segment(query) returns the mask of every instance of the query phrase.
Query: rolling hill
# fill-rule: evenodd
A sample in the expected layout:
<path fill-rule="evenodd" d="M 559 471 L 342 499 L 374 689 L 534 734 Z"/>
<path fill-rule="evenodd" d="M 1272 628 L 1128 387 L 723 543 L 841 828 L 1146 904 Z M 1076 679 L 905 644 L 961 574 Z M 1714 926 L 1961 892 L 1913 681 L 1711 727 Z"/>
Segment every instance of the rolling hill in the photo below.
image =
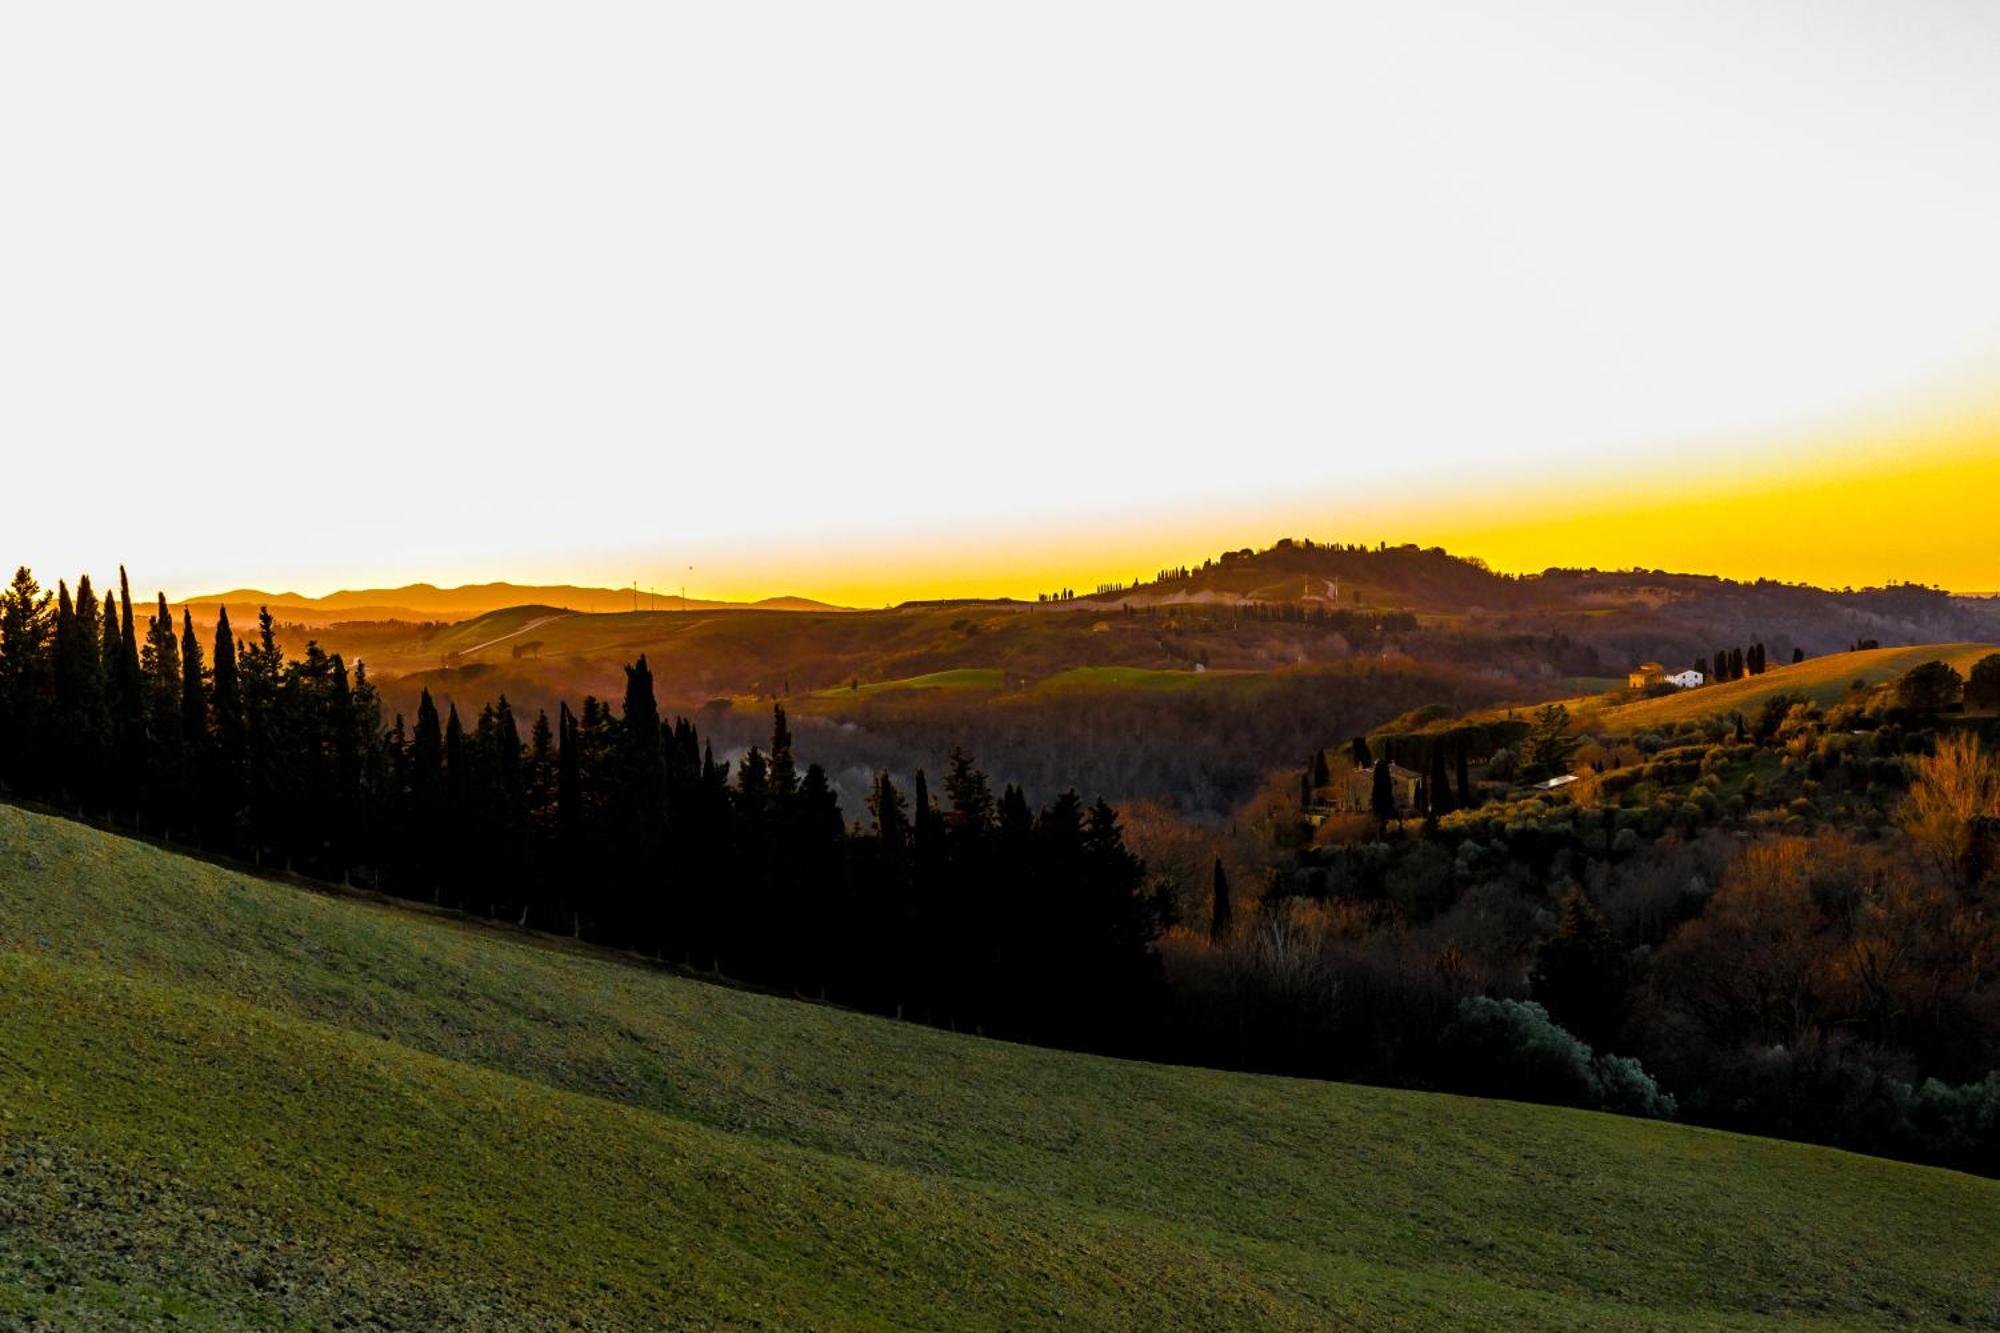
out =
<path fill-rule="evenodd" d="M 1629 733 L 1668 723 L 1739 712 L 1753 718 L 1768 699 L 1782 695 L 1804 695 L 1823 705 L 1838 701 L 1858 681 L 1871 686 L 1896 679 L 1919 664 L 1941 659 L 1964 676 L 1979 659 L 2000 651 L 2000 643 L 1941 643 L 1841 653 L 1775 666 L 1762 674 L 1654 698 L 1619 702 L 1619 693 L 1589 696 L 1565 701 L 1571 712 L 1588 724 L 1609 733 Z"/>
<path fill-rule="evenodd" d="M 829 612 L 845 608 L 794 596 L 776 596 L 744 603 L 685 598 L 656 591 L 564 585 L 523 585 L 501 582 L 443 588 L 422 582 L 386 589 L 344 590 L 314 598 L 293 592 L 274 593 L 245 588 L 187 598 L 185 604 L 212 617 L 214 606 L 227 606 L 233 619 L 250 622 L 260 607 L 269 606 L 276 617 L 290 624 L 327 625 L 358 621 L 461 621 L 511 607 L 539 604 L 575 611 L 599 613 L 736 609 Z"/>
<path fill-rule="evenodd" d="M 0 805 L 0 1323 L 483 1327 L 735 1325 L 774 1327 L 2000 1327 L 2000 1182 L 1777 1142 L 1565 1110 L 1117 1061 L 995 1043 L 694 981 L 575 945 L 253 878 L 64 821 Z"/>

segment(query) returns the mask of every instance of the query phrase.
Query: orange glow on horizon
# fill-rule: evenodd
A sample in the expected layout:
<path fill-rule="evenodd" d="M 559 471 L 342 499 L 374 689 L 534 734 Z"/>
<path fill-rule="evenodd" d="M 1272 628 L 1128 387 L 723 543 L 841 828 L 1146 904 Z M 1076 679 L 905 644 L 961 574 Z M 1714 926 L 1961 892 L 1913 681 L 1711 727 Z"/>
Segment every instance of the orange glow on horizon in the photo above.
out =
<path fill-rule="evenodd" d="M 1739 450 L 1662 451 L 1612 459 L 1594 476 L 1471 479 L 1427 494 L 1317 494 L 1144 516 L 1022 524 L 1004 530 L 922 529 L 866 538 L 829 536 L 702 552 L 691 573 L 643 552 L 572 559 L 532 558 L 508 566 L 360 571 L 298 590 L 305 594 L 424 581 L 444 586 L 491 581 L 644 588 L 701 599 L 739 601 L 789 594 L 860 608 L 934 597 L 1035 597 L 1039 592 L 1150 579 L 1156 570 L 1291 536 L 1368 544 L 1413 542 L 1483 559 L 1497 570 L 1526 574 L 1551 567 L 1654 568 L 1751 580 L 1759 577 L 1836 587 L 1919 581 L 1961 592 L 2000 592 L 2000 546 L 1991 535 L 1996 496 L 2000 496 L 2000 408 L 1964 411 L 1924 427 L 1884 428 Z M 260 587 L 255 570 L 245 570 L 227 586 Z M 223 589 L 218 583 L 183 591 L 203 595 Z"/>
<path fill-rule="evenodd" d="M 1477 557 L 1503 572 L 1530 573 L 1552 567 L 1655 568 L 1749 580 L 1765 578 L 1839 588 L 1917 581 L 1961 592 L 2000 592 L 2000 545 L 1992 534 L 2000 482 L 2000 408 L 1965 411 L 1938 423 L 1798 441 L 1776 449 L 1670 452 L 1616 461 L 1601 474 L 1554 483 L 1526 478 L 1422 495 L 1303 497 L 1269 505 L 1106 522 L 1086 531 L 1074 525 L 1039 525 L 1008 534 L 950 535 L 748 557 L 727 586 L 732 599 L 766 595 L 775 588 L 859 607 L 930 597 L 1017 596 L 1067 586 L 1086 593 L 1100 583 L 1150 579 L 1156 569 L 1290 536 L 1330 541 L 1416 543 Z"/>

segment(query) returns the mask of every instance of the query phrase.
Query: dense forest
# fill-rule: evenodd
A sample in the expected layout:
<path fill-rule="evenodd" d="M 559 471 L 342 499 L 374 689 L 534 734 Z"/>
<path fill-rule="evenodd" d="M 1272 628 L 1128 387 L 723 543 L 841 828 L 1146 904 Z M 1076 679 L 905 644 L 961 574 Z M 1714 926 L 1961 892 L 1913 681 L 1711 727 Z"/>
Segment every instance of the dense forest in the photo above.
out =
<path fill-rule="evenodd" d="M 2000 757 L 1990 745 L 2000 703 L 2000 654 L 1976 662 L 1966 678 L 1935 660 L 1877 687 L 1858 682 L 1835 704 L 1777 691 L 1750 714 L 1715 715 L 1630 734 L 1596 734 L 1553 704 L 1517 720 L 1463 719 L 1429 709 L 1272 779 L 1227 832 L 1196 831 L 1140 806 L 1125 811 L 1134 843 L 1174 885 L 1185 925 L 1162 940 L 1175 1039 L 1186 1059 L 1301 1075 L 1454 1087 L 1649 1114 L 2000 1173 Z M 1415 801 L 1399 800 L 1376 780 L 1392 761 L 1415 772 Z M 1360 808 L 1307 818 L 1347 772 Z M 1538 789 L 1529 779 L 1568 774 L 1561 789 Z"/>
<path fill-rule="evenodd" d="M 141 615 L 125 584 L 101 599 L 87 578 L 47 593 L 25 568 L 0 595 L 0 783 L 8 794 L 213 855 L 585 939 L 712 975 L 960 1030 L 1155 1058 L 1558 1102 L 1796 1137 L 2000 1173 L 2000 770 L 1975 714 L 2000 702 L 2000 658 L 1980 663 L 1968 682 L 1939 662 L 1830 706 L 1780 694 L 1752 717 L 1712 717 L 1634 736 L 1591 735 L 1555 706 L 1522 719 L 1463 718 L 1453 706 L 1426 707 L 1266 781 L 1224 824 L 1195 825 L 1153 802 L 1113 806 L 1066 791 L 1039 803 L 950 750 L 937 785 L 875 773 L 863 812 L 847 813 L 822 767 L 797 753 L 785 707 L 773 705 L 768 736 L 725 764 L 688 718 L 663 716 L 645 656 L 625 667 L 623 696 L 521 717 L 499 696 L 468 717 L 419 693 L 413 717 L 386 711 L 366 670 L 312 644 L 288 657 L 267 614 L 244 643 L 223 615 L 206 642 L 160 598 Z M 1414 806 L 1391 785 L 1397 767 L 1416 776 Z M 1576 779 L 1558 792 L 1524 784 L 1552 774 Z M 1117 731 L 1080 745 L 1115 752 Z"/>
<path fill-rule="evenodd" d="M 1110 806 L 1067 792 L 1035 810 L 1013 785 L 996 792 L 967 756 L 953 755 L 938 801 L 920 772 L 907 794 L 884 774 L 869 801 L 870 829 L 847 822 L 820 766 L 797 761 L 783 708 L 775 708 L 770 742 L 731 766 L 717 763 L 689 720 L 662 718 L 645 658 L 629 666 L 619 705 L 591 698 L 522 726 L 503 696 L 467 721 L 422 696 L 414 719 L 385 719 L 365 670 L 309 644 L 299 658 L 284 655 L 269 616 L 240 648 L 225 613 L 206 651 L 185 611 L 177 627 L 162 596 L 149 616 L 136 616 L 127 586 L 99 601 L 87 577 L 48 595 L 24 568 L 0 598 L 0 778 L 10 793 L 226 857 L 578 936 L 747 981 L 959 1028 L 1116 1050 L 1137 1049 L 1144 1017 L 1157 1005 L 1156 910 Z"/>

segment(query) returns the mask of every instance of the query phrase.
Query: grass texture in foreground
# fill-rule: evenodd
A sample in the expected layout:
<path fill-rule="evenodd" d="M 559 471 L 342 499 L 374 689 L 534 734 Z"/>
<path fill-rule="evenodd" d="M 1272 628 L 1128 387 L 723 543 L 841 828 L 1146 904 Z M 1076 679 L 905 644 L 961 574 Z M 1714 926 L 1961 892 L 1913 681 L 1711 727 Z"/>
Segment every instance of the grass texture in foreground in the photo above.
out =
<path fill-rule="evenodd" d="M 689 981 L 620 958 L 444 917 L 269 883 L 63 821 L 0 805 L 0 1325 L 121 1326 L 174 1316 L 179 1327 L 593 1327 L 1513 1327 L 2000 1326 L 2000 1183 L 1826 1150 L 1574 1111 L 1113 1061 L 1007 1045 Z"/>

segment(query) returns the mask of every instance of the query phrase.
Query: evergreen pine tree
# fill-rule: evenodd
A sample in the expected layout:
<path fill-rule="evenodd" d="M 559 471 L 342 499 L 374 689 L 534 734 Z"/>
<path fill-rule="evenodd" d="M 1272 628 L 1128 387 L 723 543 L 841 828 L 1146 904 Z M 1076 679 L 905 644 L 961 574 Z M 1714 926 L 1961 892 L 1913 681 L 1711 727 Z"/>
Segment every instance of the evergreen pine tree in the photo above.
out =
<path fill-rule="evenodd" d="M 183 759 L 181 697 L 182 684 L 178 636 L 162 592 L 154 616 L 149 620 L 140 659 L 145 681 L 145 716 L 149 747 L 144 804 L 152 820 L 171 836 L 183 826 L 187 791 Z"/>
<path fill-rule="evenodd" d="M 555 842 L 558 867 L 556 881 L 573 886 L 558 909 L 567 913 L 572 934 L 582 935 L 582 911 L 595 879 L 588 872 L 585 855 L 586 835 L 582 785 L 582 758 L 577 720 L 566 703 L 559 705 L 557 747 Z"/>
<path fill-rule="evenodd" d="M 112 740 L 121 812 L 126 819 L 136 819 L 151 759 L 147 717 L 147 692 L 140 661 L 141 642 L 135 626 L 133 601 L 125 568 L 120 565 L 118 607 L 119 616 L 118 654 L 115 659 L 106 658 L 105 668 L 112 711 Z"/>
<path fill-rule="evenodd" d="M 233 851 L 243 835 L 249 751 L 242 682 L 239 674 L 237 651 L 226 608 L 219 608 L 213 655 L 212 702 L 215 725 L 214 779 L 205 789 L 205 833 L 210 845 Z"/>
<path fill-rule="evenodd" d="M 1623 956 L 1592 901 L 1580 890 L 1572 888 L 1560 898 L 1557 932 L 1541 944 L 1530 976 L 1532 998 L 1545 1007 L 1552 1019 L 1596 1049 L 1604 1050 L 1617 1036 L 1627 1006 Z"/>
<path fill-rule="evenodd" d="M 0 783 L 16 793 L 46 795 L 51 765 L 46 761 L 48 725 L 52 717 L 53 679 L 51 646 L 56 618 L 53 595 L 43 590 L 28 568 L 21 566 L 0 596 Z"/>
<path fill-rule="evenodd" d="M 504 694 L 495 702 L 485 748 L 484 765 L 487 780 L 481 793 L 486 834 L 495 871 L 487 887 L 488 896 L 496 900 L 496 915 L 503 906 L 508 916 L 517 916 L 526 909 L 522 883 L 526 863 L 529 814 L 522 742 L 512 707 Z"/>
<path fill-rule="evenodd" d="M 181 813 L 183 825 L 191 837 L 199 838 L 202 819 L 201 795 L 214 779 L 207 695 L 202 649 L 195 635 L 190 613 L 184 608 L 179 650 L 181 673 L 180 704 L 180 733 L 183 790 L 176 803 Z"/>
<path fill-rule="evenodd" d="M 441 902 L 443 890 L 441 861 L 448 818 L 443 733 L 439 714 L 430 691 L 425 687 L 420 693 L 415 725 L 412 734 L 409 771 L 411 814 L 406 855 L 411 871 L 411 890 L 418 894 L 428 893 L 433 902 Z"/>
<path fill-rule="evenodd" d="M 108 766 L 105 782 L 109 810 L 115 819 L 131 820 L 136 805 L 138 776 L 143 762 L 143 747 L 134 743 L 133 715 L 140 701 L 126 693 L 119 665 L 124 655 L 117 597 L 107 592 L 101 609 L 100 660 L 103 665 L 107 711 L 110 723 Z"/>
<path fill-rule="evenodd" d="M 1229 884 L 1222 860 L 1218 856 L 1214 861 L 1212 875 L 1212 905 L 1209 937 L 1212 942 L 1221 942 L 1228 938 L 1232 925 L 1232 909 Z"/>
<path fill-rule="evenodd" d="M 625 668 L 626 685 L 619 725 L 619 779 L 611 789 L 618 802 L 611 825 L 616 836 L 616 864 L 612 872 L 616 902 L 607 903 L 607 926 L 621 933 L 628 944 L 633 934 L 661 916 L 661 854 L 666 822 L 665 759 L 661 721 L 648 660 L 642 653 L 635 663 Z"/>
<path fill-rule="evenodd" d="M 878 773 L 869 804 L 875 825 L 877 840 L 885 851 L 899 853 L 907 846 L 909 838 L 909 824 L 905 814 L 905 803 L 887 770 Z"/>
<path fill-rule="evenodd" d="M 783 705 L 773 705 L 773 731 L 767 771 L 769 790 L 775 805 L 782 807 L 795 795 L 798 785 L 798 776 L 791 735 Z"/>
<path fill-rule="evenodd" d="M 471 752 L 456 705 L 454 700 L 448 706 L 443 735 L 444 784 L 443 817 L 437 830 L 440 845 L 438 854 L 441 901 L 450 906 L 465 906 L 464 889 L 467 882 L 465 848 L 474 787 Z"/>
<path fill-rule="evenodd" d="M 56 749 L 61 777 L 59 785 L 61 797 L 80 809 L 102 809 L 106 783 L 106 761 L 109 745 L 109 725 L 100 655 L 101 639 L 97 602 L 87 574 L 80 577 L 74 603 L 65 584 L 59 581 L 53 657 L 56 725 L 61 739 Z"/>
<path fill-rule="evenodd" d="M 539 710 L 530 732 L 525 773 L 525 798 L 528 815 L 528 852 L 522 874 L 526 888 L 522 895 L 522 912 L 518 924 L 549 929 L 556 926 L 557 913 L 552 881 L 556 863 L 554 854 L 557 810 L 558 763 L 555 738 L 545 710 Z"/>
<path fill-rule="evenodd" d="M 312 747 L 327 752 L 321 762 L 325 771 L 314 799 L 312 848 L 315 856 L 323 861 L 323 874 L 344 884 L 349 883 L 361 816 L 361 751 L 359 729 L 355 721 L 352 686 L 342 655 L 333 653 L 326 660 L 323 689 L 322 739 Z"/>

